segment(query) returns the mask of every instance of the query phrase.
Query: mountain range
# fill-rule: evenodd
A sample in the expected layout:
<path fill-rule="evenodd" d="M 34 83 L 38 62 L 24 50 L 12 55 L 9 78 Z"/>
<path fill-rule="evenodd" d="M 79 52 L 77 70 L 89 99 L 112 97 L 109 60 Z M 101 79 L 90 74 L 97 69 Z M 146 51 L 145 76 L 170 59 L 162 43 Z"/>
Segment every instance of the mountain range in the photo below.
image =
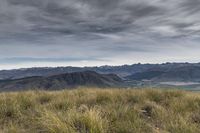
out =
<path fill-rule="evenodd" d="M 1 70 L 0 73 L 0 79 L 17 79 L 26 77 L 39 76 L 49 76 L 62 74 L 67 73 L 77 72 L 86 71 L 94 71 L 98 73 L 105 74 L 107 74 L 112 73 L 117 75 L 122 78 L 138 73 L 155 70 L 156 71 L 169 71 L 174 70 L 185 67 L 185 68 L 198 67 L 200 66 L 200 63 L 174 63 L 154 64 L 142 64 L 138 63 L 138 64 L 129 65 L 115 66 L 110 66 L 90 67 L 57 67 L 53 68 L 49 67 L 35 68 L 28 68 L 9 70 Z"/>
<path fill-rule="evenodd" d="M 124 79 L 132 79 L 136 80 L 151 79 L 173 80 L 194 80 L 199 79 L 200 75 L 199 70 L 200 72 L 200 63 L 165 63 L 163 64 L 135 64 L 131 65 L 113 66 L 88 67 L 62 67 L 50 68 L 52 67 L 36 68 L 19 69 L 11 70 L 1 70 L 0 73 L 0 80 L 11 79 L 18 79 L 27 77 L 40 76 L 50 76 L 63 74 L 68 73 L 78 72 L 89 71 L 93 71 L 102 74 L 115 74 Z M 147 77 L 144 75 L 148 75 Z"/>
<path fill-rule="evenodd" d="M 36 89 L 34 88 L 43 89 L 48 89 L 50 90 L 68 88 L 78 86 L 95 86 L 99 87 L 120 86 L 128 86 L 126 85 L 136 86 L 144 83 L 145 84 L 150 82 L 154 84 L 157 84 L 165 82 L 187 82 L 191 82 L 200 83 L 200 63 L 166 63 L 162 64 L 139 64 L 116 66 L 112 66 L 90 67 L 60 67 L 52 68 L 48 67 L 42 68 L 29 68 L 25 69 L 5 70 L 0 70 L 0 90 L 15 90 Z"/>

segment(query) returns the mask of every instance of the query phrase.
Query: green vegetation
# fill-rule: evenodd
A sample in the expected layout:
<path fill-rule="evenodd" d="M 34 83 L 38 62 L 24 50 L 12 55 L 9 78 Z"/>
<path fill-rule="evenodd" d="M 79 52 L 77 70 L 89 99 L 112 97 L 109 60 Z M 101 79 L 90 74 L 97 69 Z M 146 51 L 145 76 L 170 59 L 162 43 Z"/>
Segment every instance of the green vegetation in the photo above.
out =
<path fill-rule="evenodd" d="M 124 89 L 88 89 L 83 88 L 75 90 L 53 91 L 52 92 L 38 91 L 17 92 L 9 93 L 0 93 L 0 132 L 7 133 L 152 133 L 196 133 L 200 132 L 200 94 L 196 93 L 177 90 L 163 90 L 141 89 L 128 90 Z"/>

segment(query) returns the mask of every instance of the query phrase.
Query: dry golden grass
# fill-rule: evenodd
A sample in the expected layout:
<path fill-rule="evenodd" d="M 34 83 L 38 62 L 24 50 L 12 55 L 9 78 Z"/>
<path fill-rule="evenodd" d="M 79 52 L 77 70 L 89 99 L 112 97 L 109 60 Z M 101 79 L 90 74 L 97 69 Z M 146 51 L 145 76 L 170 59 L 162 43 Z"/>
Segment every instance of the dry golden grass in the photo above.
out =
<path fill-rule="evenodd" d="M 89 89 L 83 88 L 73 90 L 68 90 L 47 92 L 43 91 L 30 91 L 24 92 L 2 93 L 0 95 L 0 132 L 7 133 L 152 133 L 200 133 L 200 93 L 195 93 L 176 90 L 163 90 L 141 89 L 103 89 L 93 88 Z"/>

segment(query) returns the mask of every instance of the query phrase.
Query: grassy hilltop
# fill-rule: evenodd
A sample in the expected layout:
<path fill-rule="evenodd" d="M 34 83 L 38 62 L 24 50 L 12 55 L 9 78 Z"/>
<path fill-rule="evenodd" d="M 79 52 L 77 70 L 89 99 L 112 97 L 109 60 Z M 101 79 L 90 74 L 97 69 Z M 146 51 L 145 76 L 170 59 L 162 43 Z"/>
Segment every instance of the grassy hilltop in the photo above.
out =
<path fill-rule="evenodd" d="M 0 95 L 0 132 L 7 133 L 152 133 L 196 133 L 200 132 L 200 93 L 195 93 L 182 91 L 141 89 L 136 90 L 114 89 L 83 89 L 47 92 L 43 91 L 30 91 L 24 92 L 2 93 Z"/>

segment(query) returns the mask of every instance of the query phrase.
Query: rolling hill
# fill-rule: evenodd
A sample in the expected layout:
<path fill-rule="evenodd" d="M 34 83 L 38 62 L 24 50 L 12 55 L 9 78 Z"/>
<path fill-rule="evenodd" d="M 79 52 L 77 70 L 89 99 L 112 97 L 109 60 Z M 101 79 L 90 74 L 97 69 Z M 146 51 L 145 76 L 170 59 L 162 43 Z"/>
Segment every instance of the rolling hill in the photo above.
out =
<path fill-rule="evenodd" d="M 123 82 L 117 75 L 111 74 L 99 74 L 95 72 L 91 71 L 83 71 L 85 72 L 81 72 L 67 73 L 58 75 L 48 76 L 46 77 L 38 76 L 23 78 L 19 79 L 3 80 L 0 81 L 0 85 L 1 91 L 15 91 L 31 89 L 38 89 L 53 90 L 57 90 L 61 89 L 74 87 L 81 86 L 87 86 L 104 87 L 108 87 L 115 86 Z"/>

